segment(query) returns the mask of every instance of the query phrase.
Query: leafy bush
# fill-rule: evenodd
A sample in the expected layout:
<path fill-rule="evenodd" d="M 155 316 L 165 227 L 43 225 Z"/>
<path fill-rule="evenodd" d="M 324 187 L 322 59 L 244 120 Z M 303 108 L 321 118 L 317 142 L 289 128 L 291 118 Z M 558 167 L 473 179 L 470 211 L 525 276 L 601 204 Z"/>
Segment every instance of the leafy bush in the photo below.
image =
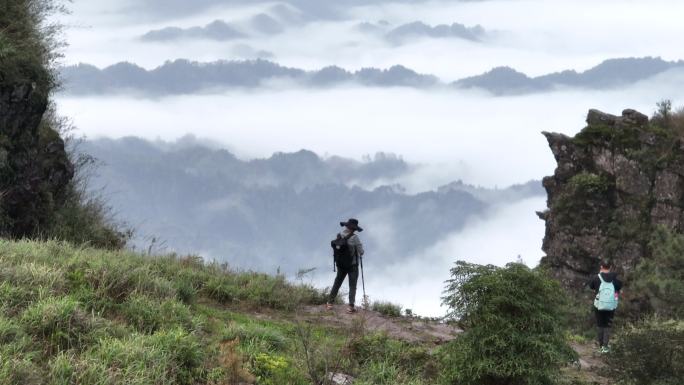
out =
<path fill-rule="evenodd" d="M 60 56 L 56 49 L 62 44 L 59 39 L 60 31 L 59 26 L 48 22 L 50 16 L 63 9 L 57 0 L 14 0 L 3 3 L 3 11 L 0 15 L 0 24 L 2 31 L 0 35 L 0 84 L 7 84 L 12 82 L 29 80 L 35 82 L 40 90 L 46 93 L 55 86 L 55 77 L 52 69 L 55 62 Z"/>
<path fill-rule="evenodd" d="M 253 372 L 256 376 L 259 384 L 270 385 L 279 385 L 283 384 L 300 385 L 308 384 L 306 380 L 293 366 L 290 360 L 283 356 L 266 353 L 259 353 L 254 359 L 252 364 L 253 368 Z"/>
<path fill-rule="evenodd" d="M 400 317 L 402 314 L 402 306 L 390 302 L 384 301 L 374 301 L 371 307 L 372 310 L 384 315 L 392 317 Z"/>
<path fill-rule="evenodd" d="M 684 318 L 684 235 L 674 233 L 663 227 L 658 227 L 653 233 L 649 246 L 652 251 L 651 258 L 642 258 L 635 271 L 632 284 L 635 292 L 642 297 L 652 312 L 664 317 Z"/>
<path fill-rule="evenodd" d="M 684 322 L 650 320 L 642 323 L 625 328 L 616 336 L 612 348 L 612 354 L 608 355 L 607 360 L 612 375 L 624 384 L 635 385 L 679 385 L 684 377 Z"/>
<path fill-rule="evenodd" d="M 549 384 L 562 366 L 575 359 L 575 353 L 566 343 L 561 325 L 562 321 L 561 306 L 563 295 L 558 283 L 521 264 L 510 264 L 503 268 L 492 266 L 482 266 L 459 261 L 451 271 L 452 277 L 448 282 L 443 302 L 450 309 L 449 316 L 460 320 L 466 330 L 462 336 L 446 345 L 442 352 L 443 381 L 448 384 L 471 385 L 534 385 Z"/>
<path fill-rule="evenodd" d="M 604 194 L 610 189 L 611 185 L 606 178 L 598 175 L 586 172 L 582 172 L 571 177 L 568 183 L 576 192 L 589 195 L 598 194 Z"/>

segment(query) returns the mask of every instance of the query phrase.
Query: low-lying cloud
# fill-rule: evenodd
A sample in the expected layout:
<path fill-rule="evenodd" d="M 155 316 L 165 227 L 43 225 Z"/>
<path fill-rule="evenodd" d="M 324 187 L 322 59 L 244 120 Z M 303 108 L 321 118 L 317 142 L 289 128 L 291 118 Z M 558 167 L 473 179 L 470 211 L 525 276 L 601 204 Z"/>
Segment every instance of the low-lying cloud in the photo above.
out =
<path fill-rule="evenodd" d="M 582 129 L 587 111 L 592 107 L 615 113 L 629 107 L 649 113 L 658 101 L 669 97 L 676 106 L 684 101 L 684 73 L 668 73 L 630 87 L 606 91 L 570 90 L 528 95 L 493 98 L 485 93 L 470 91 L 398 88 L 391 89 L 348 87 L 328 89 L 270 89 L 250 91 L 233 91 L 209 95 L 196 95 L 143 99 L 123 95 L 93 98 L 57 96 L 61 113 L 72 118 L 81 132 L 91 137 L 117 137 L 134 135 L 152 139 L 174 140 L 190 133 L 214 140 L 236 150 L 241 158 L 264 157 L 278 151 L 294 152 L 304 148 L 323 154 L 336 154 L 357 159 L 381 151 L 400 154 L 412 163 L 425 164 L 428 169 L 421 176 L 446 183 L 460 179 L 471 184 L 487 186 L 505 186 L 543 177 L 552 173 L 555 162 L 540 131 L 557 131 L 572 135 Z"/>
<path fill-rule="evenodd" d="M 520 259 L 529 266 L 537 265 L 542 256 L 541 245 L 544 232 L 544 223 L 535 215 L 535 211 L 545 208 L 545 196 L 525 200 L 506 206 L 493 208 L 487 216 L 474 219 L 467 224 L 464 230 L 448 235 L 431 247 L 404 260 L 391 264 L 373 259 L 374 250 L 369 250 L 364 260 L 366 290 L 371 300 L 389 300 L 412 310 L 418 314 L 429 316 L 444 316 L 445 310 L 441 305 L 441 298 L 445 280 L 450 279 L 449 270 L 457 260 L 465 260 L 472 263 L 503 265 Z M 368 231 L 361 234 L 362 237 L 380 237 L 385 242 L 391 243 L 392 237 L 400 237 L 411 231 L 411 226 L 379 221 L 384 224 L 381 228 L 370 227 Z M 333 273 L 324 265 L 316 271 L 313 282 L 320 287 L 332 286 Z M 368 213 L 372 221 L 375 214 L 379 220 L 383 219 L 382 213 Z"/>

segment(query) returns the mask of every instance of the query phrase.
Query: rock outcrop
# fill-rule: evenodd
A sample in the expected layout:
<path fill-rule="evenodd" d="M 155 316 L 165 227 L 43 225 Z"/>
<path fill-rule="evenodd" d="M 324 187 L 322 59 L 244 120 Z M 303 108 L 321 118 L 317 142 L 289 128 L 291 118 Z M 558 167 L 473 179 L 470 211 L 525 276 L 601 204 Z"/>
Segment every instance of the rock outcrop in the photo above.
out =
<path fill-rule="evenodd" d="M 49 220 L 54 211 L 63 201 L 66 188 L 74 174 L 74 169 L 65 150 L 63 141 L 57 132 L 42 121 L 48 105 L 47 95 L 39 91 L 30 83 L 9 85 L 0 85 L 0 236 L 21 237 L 38 235 Z"/>
<path fill-rule="evenodd" d="M 640 259 L 649 257 L 649 241 L 654 228 L 660 225 L 679 232 L 684 231 L 684 146 L 678 134 L 650 121 L 646 115 L 627 109 L 619 117 L 591 109 L 586 117 L 588 126 L 574 137 L 553 133 L 544 132 L 557 163 L 554 175 L 544 178 L 543 184 L 548 193 L 547 210 L 538 214 L 546 223 L 546 232 L 542 248 L 547 255 L 541 261 L 566 287 L 579 289 L 598 268 L 599 259 L 604 258 L 611 260 L 620 273 L 628 276 Z"/>

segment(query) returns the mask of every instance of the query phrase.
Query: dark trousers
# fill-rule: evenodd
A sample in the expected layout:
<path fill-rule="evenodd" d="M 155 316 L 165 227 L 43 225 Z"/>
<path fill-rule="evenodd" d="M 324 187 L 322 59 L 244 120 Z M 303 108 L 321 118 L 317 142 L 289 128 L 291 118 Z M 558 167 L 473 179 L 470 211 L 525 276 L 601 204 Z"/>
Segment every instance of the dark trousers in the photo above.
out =
<path fill-rule="evenodd" d="M 359 274 L 358 265 L 354 265 L 350 268 L 346 269 L 337 265 L 337 273 L 332 289 L 330 293 L 329 303 L 333 303 L 338 294 L 340 288 L 346 276 L 350 277 L 348 280 L 349 286 L 349 303 L 352 307 L 355 303 L 355 300 L 357 284 Z"/>
<path fill-rule="evenodd" d="M 600 347 L 608 346 L 610 338 L 612 324 L 615 311 L 602 311 L 595 309 L 595 313 L 597 324 L 597 328 L 598 332 L 597 339 Z"/>

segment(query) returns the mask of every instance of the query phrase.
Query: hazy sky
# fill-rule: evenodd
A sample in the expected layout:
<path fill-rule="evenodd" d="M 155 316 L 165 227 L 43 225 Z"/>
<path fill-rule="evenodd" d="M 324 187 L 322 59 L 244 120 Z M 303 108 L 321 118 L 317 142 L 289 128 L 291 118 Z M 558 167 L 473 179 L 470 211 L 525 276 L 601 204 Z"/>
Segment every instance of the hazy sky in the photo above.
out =
<path fill-rule="evenodd" d="M 240 0 L 163 1 L 147 0 L 125 1 L 75 0 L 72 14 L 64 19 L 68 25 L 65 64 L 82 62 L 104 66 L 127 60 L 150 69 L 172 59 L 185 58 L 199 61 L 253 59 L 258 51 L 268 51 L 276 63 L 307 69 L 336 65 L 351 70 L 369 66 L 384 68 L 397 64 L 449 81 L 482 73 L 496 66 L 509 65 L 532 76 L 566 69 L 584 70 L 612 57 L 660 56 L 668 60 L 684 60 L 684 47 L 673 39 L 684 34 L 684 2 L 672 0 L 633 1 L 613 0 L 401 1 L 360 1 L 288 0 L 283 3 Z M 91 137 L 134 135 L 171 140 L 190 134 L 216 141 L 244 158 L 267 156 L 276 151 L 312 150 L 318 153 L 358 158 L 381 151 L 401 154 L 407 161 L 424 165 L 415 175 L 399 181 L 413 191 L 427 190 L 458 179 L 486 186 L 505 186 L 552 174 L 555 163 L 540 131 L 555 131 L 573 134 L 583 127 L 587 109 L 596 108 L 618 114 L 625 108 L 635 108 L 650 114 L 656 102 L 668 97 L 677 105 L 684 103 L 684 77 L 680 71 L 620 89 L 605 91 L 564 90 L 524 96 L 493 97 L 483 92 L 439 89 L 423 90 L 400 88 L 339 87 L 313 90 L 277 83 L 255 90 L 154 98 L 130 96 L 57 97 L 61 113 L 72 118 L 81 133 Z M 439 314 L 439 296 L 450 265 L 457 259 L 502 264 L 520 254 L 529 265 L 538 263 L 544 228 L 533 212 L 545 208 L 543 198 L 496 209 L 487 220 L 475 223 L 465 232 L 452 235 L 415 257 L 415 266 L 371 266 L 372 250 L 369 254 L 368 290 L 373 297 L 396 300 L 424 314 Z M 458 23 L 468 26 L 481 25 L 487 34 L 478 42 L 455 38 L 416 37 L 398 45 L 385 39 L 387 31 L 415 20 L 431 25 Z M 231 41 L 187 40 L 149 43 L 139 39 L 145 32 L 172 26 L 186 28 L 205 25 L 219 18 L 248 36 Z M 280 34 L 260 31 L 253 18 L 265 12 L 282 26 Z M 357 27 L 363 21 L 376 25 L 376 33 Z M 398 277 L 406 276 L 411 285 L 397 286 Z M 383 231 L 368 229 L 364 236 L 380 236 Z M 315 281 L 327 286 L 324 275 Z"/>
<path fill-rule="evenodd" d="M 332 20 L 311 18 L 304 21 L 284 23 L 284 33 L 274 34 L 255 33 L 250 25 L 250 19 L 260 13 L 274 14 L 273 7 L 278 2 L 224 1 L 225 5 L 207 11 L 163 17 L 166 1 L 130 1 L 76 0 L 68 23 L 74 26 L 68 33 L 70 44 L 66 63 L 86 62 L 101 66 L 120 61 L 132 61 L 149 68 L 179 57 L 207 61 L 219 59 L 238 59 L 244 57 L 244 46 L 272 52 L 280 64 L 312 69 L 334 64 L 353 70 L 366 66 L 384 67 L 401 64 L 419 71 L 436 74 L 446 80 L 477 74 L 498 65 L 509 65 L 533 75 L 570 68 L 586 69 L 609 57 L 644 56 L 661 56 L 668 60 L 684 58 L 684 46 L 672 43 L 673 38 L 682 34 L 684 27 L 680 17 L 684 12 L 684 2 L 674 0 L 633 1 L 627 0 L 524 0 L 486 1 L 419 1 L 397 4 L 375 1 L 371 6 L 347 7 L 339 11 L 338 18 Z M 398 47 L 388 43 L 379 35 L 362 32 L 356 28 L 357 23 L 387 21 L 390 28 L 414 21 L 422 21 L 430 25 L 460 23 L 468 26 L 480 24 L 489 32 L 483 42 L 475 42 L 459 39 L 418 39 Z M 138 38 L 147 31 L 172 26 L 186 27 L 203 26 L 216 19 L 221 19 L 234 25 L 249 35 L 246 39 L 228 42 L 188 41 L 169 44 L 143 42 Z M 159 4 L 157 12 L 142 13 L 136 3 Z"/>

